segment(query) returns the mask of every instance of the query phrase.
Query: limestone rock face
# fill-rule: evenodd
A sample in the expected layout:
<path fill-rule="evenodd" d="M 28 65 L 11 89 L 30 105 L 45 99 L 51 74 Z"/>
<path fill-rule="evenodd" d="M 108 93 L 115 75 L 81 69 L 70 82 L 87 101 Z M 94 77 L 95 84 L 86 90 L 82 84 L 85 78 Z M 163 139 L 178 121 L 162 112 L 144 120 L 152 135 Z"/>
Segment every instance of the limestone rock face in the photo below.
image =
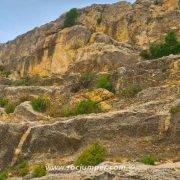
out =
<path fill-rule="evenodd" d="M 11 124 L 0 123 L 0 139 L 1 137 L 0 146 L 0 157 L 1 155 L 0 162 L 0 168 L 6 167 L 10 164 L 13 157 L 14 151 L 19 142 L 20 139 L 24 132 L 26 131 L 27 127 L 26 125 L 22 125 L 18 124 L 15 125 Z"/>
<path fill-rule="evenodd" d="M 121 47 L 122 46 L 116 46 L 103 43 L 94 43 L 81 49 L 79 51 L 77 55 L 77 60 L 69 66 L 68 72 L 95 72 L 107 72 L 113 69 L 116 69 L 124 65 L 127 65 L 132 64 L 139 61 L 138 60 L 137 54 L 133 53 L 132 51 L 131 55 L 126 49 Z"/>
<path fill-rule="evenodd" d="M 72 171 L 66 174 L 62 172 L 63 173 L 55 174 L 51 174 L 41 178 L 35 178 L 35 180 L 47 180 L 51 179 L 56 180 L 62 179 L 66 180 L 73 179 L 86 179 L 97 180 L 125 179 L 148 179 L 148 178 L 152 180 L 163 179 L 177 179 L 180 177 L 179 170 L 173 170 L 175 169 L 179 169 L 180 165 L 179 162 L 175 163 L 166 163 L 162 165 L 151 166 L 149 165 L 145 165 L 141 163 L 120 163 L 104 162 L 94 168 L 98 169 L 99 166 L 106 166 L 107 168 L 108 169 L 116 167 L 125 167 L 120 170 L 107 170 L 109 171 L 101 170 L 94 170 L 93 172 L 87 171 Z"/>
<path fill-rule="evenodd" d="M 121 65 L 125 62 L 127 63 L 137 61 L 136 56 L 132 56 L 132 47 L 144 47 L 151 42 L 161 39 L 165 33 L 171 29 L 177 30 L 178 37 L 180 30 L 179 21 L 180 17 L 179 4 L 179 0 L 153 0 L 149 1 L 145 0 L 138 0 L 133 4 L 122 2 L 109 5 L 93 5 L 87 8 L 79 9 L 79 15 L 76 26 L 64 29 L 62 28 L 65 14 L 56 20 L 41 27 L 30 31 L 25 34 L 18 37 L 14 40 L 0 45 L 0 64 L 13 73 L 12 77 L 18 77 L 38 75 L 45 76 L 52 74 L 63 74 L 69 71 L 72 67 L 77 65 L 77 69 L 84 71 L 88 70 L 90 71 L 97 66 L 97 71 L 107 71 Z M 126 47 L 126 50 L 122 52 L 122 48 Z M 114 57 L 110 61 L 109 56 Z M 78 65 L 80 61 L 82 61 L 82 65 Z M 129 43 L 129 45 L 123 44 L 122 43 Z M 98 19 L 102 19 L 99 23 Z M 134 53 L 138 53 L 136 50 Z M 88 66 L 90 68 L 84 68 Z"/>
<path fill-rule="evenodd" d="M 169 110 L 180 101 L 180 55 L 170 55 L 158 59 L 143 61 L 138 53 L 151 42 L 158 41 L 171 29 L 176 30 L 178 38 L 180 37 L 180 13 L 178 0 L 138 0 L 133 4 L 121 1 L 110 5 L 93 5 L 79 10 L 79 15 L 75 26 L 63 28 L 65 14 L 56 20 L 26 33 L 9 42 L 0 45 L 0 169 L 5 169 L 17 163 L 18 160 L 28 160 L 31 166 L 42 161 L 47 165 L 72 164 L 82 150 L 94 142 L 99 141 L 105 146 L 108 152 L 108 161 L 117 157 L 122 157 L 134 162 L 139 160 L 147 154 L 155 154 L 164 162 L 171 160 L 175 162 L 179 161 L 179 113 L 172 115 Z M 119 171 L 120 175 L 105 173 L 87 175 L 87 179 L 101 179 L 138 178 L 143 179 L 148 172 L 147 178 L 151 174 L 150 179 L 162 179 L 162 175 L 167 179 L 177 178 L 175 169 L 163 170 L 151 169 L 143 167 L 145 171 L 134 171 L 127 172 Z M 71 117 L 64 117 L 63 110 L 72 110 L 82 99 L 90 99 L 97 102 L 103 112 L 96 111 L 91 114 L 82 114 Z M 46 111 L 41 113 L 34 111 L 29 101 L 35 97 L 47 97 L 49 101 Z M 50 175 L 43 178 L 61 179 L 86 178 L 83 174 L 70 174 Z M 97 88 L 99 78 L 102 74 L 107 75 L 107 83 L 112 85 L 113 93 L 103 88 Z M 8 115 L 8 105 L 14 105 L 16 110 Z M 28 76 L 18 81 L 13 80 Z M 43 105 L 39 102 L 38 106 Z"/>
<path fill-rule="evenodd" d="M 171 10 L 175 10 L 176 8 L 176 10 L 180 8 L 180 4 L 179 0 L 164 0 L 163 5 L 166 9 Z"/>

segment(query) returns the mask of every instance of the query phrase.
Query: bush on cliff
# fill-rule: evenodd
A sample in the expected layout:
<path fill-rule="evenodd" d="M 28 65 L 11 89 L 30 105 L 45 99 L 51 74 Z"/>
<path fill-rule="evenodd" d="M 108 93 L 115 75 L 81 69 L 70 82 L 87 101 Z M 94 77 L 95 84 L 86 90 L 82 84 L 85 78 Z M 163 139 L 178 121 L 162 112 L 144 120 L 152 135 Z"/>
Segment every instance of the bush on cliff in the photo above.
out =
<path fill-rule="evenodd" d="M 81 80 L 80 78 L 81 82 L 81 83 L 84 88 L 88 88 L 89 86 L 92 82 L 95 77 L 95 74 L 91 72 L 87 72 L 82 74 L 81 75 Z"/>
<path fill-rule="evenodd" d="M 180 106 L 173 106 L 170 110 L 171 115 L 172 114 L 175 114 L 180 112 Z"/>
<path fill-rule="evenodd" d="M 5 108 L 5 112 L 8 114 L 13 113 L 15 109 L 16 105 L 13 104 L 9 102 L 9 100 L 4 98 L 0 98 L 0 107 Z"/>
<path fill-rule="evenodd" d="M 142 90 L 141 86 L 136 84 L 132 84 L 130 85 L 126 88 L 122 89 L 121 94 L 123 96 L 127 98 L 132 98 L 138 93 Z"/>
<path fill-rule="evenodd" d="M 96 87 L 99 88 L 103 88 L 108 90 L 109 91 L 114 92 L 115 91 L 113 85 L 110 80 L 108 76 L 109 75 L 103 75 L 99 76 L 96 83 Z"/>
<path fill-rule="evenodd" d="M 8 178 L 9 172 L 8 170 L 3 170 L 5 171 L 0 171 L 0 180 L 6 180 Z"/>
<path fill-rule="evenodd" d="M 8 103 L 5 107 L 5 112 L 8 114 L 14 113 L 16 107 L 17 106 L 11 103 Z"/>
<path fill-rule="evenodd" d="M 107 151 L 106 151 L 105 147 L 98 143 L 95 143 L 93 144 L 83 151 L 77 159 L 75 163 L 75 166 L 95 166 L 99 164 L 104 161 L 107 155 Z"/>
<path fill-rule="evenodd" d="M 27 175 L 28 174 L 30 170 L 29 169 L 29 165 L 28 161 L 23 161 L 19 163 L 13 168 L 12 173 L 14 176 L 18 176 L 22 177 Z"/>
<path fill-rule="evenodd" d="M 77 107 L 71 108 L 67 108 L 63 110 L 62 115 L 63 116 L 67 117 L 80 115 L 81 114 L 87 114 L 96 113 L 100 112 L 100 108 L 98 104 L 96 104 L 98 103 L 89 99 L 85 99 L 81 101 L 75 106 Z"/>
<path fill-rule="evenodd" d="M 164 56 L 167 56 L 171 54 L 177 55 L 175 54 L 180 54 L 180 41 L 178 40 L 174 31 L 171 31 L 167 33 L 165 37 L 164 42 L 160 43 L 154 43 L 150 44 L 149 49 L 145 50 L 144 50 L 139 54 L 145 59 L 149 59 L 147 60 L 153 59 L 160 58 Z"/>
<path fill-rule="evenodd" d="M 147 165 L 155 165 L 156 160 L 157 162 L 157 157 L 154 155 L 147 155 L 142 158 L 142 162 Z"/>
<path fill-rule="evenodd" d="M 76 22 L 78 15 L 78 10 L 75 8 L 72 9 L 68 12 L 67 13 L 65 17 L 64 24 L 64 28 L 73 26 L 77 23 Z"/>
<path fill-rule="evenodd" d="M 10 72 L 6 70 L 4 66 L 0 65 L 0 76 L 7 77 L 10 75 Z"/>
<path fill-rule="evenodd" d="M 31 102 L 32 108 L 36 111 L 41 112 L 45 112 L 47 109 L 50 103 L 50 100 L 48 98 L 42 97 L 37 97 L 39 98 L 34 98 Z"/>
<path fill-rule="evenodd" d="M 99 106 L 96 102 L 89 99 L 85 99 L 87 100 L 83 100 L 77 104 L 76 111 L 77 114 L 83 114 L 98 113 L 99 111 Z"/>
<path fill-rule="evenodd" d="M 0 99 L 0 107 L 5 107 L 9 102 L 7 99 L 1 98 Z"/>
<path fill-rule="evenodd" d="M 46 175 L 47 174 L 45 165 L 43 164 L 39 164 L 35 166 L 33 170 L 33 173 L 34 177 L 41 177 Z"/>

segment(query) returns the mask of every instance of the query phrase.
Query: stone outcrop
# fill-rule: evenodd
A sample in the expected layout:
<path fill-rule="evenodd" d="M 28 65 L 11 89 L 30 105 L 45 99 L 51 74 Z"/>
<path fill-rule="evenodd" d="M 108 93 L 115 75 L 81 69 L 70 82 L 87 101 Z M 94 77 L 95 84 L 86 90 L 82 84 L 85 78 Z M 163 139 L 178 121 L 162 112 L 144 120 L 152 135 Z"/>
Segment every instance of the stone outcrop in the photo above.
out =
<path fill-rule="evenodd" d="M 117 153 L 127 153 L 125 154 L 131 156 L 135 157 L 139 155 L 137 153 L 143 153 L 143 149 L 138 148 L 139 145 L 144 142 L 144 146 L 148 148 L 150 141 L 146 142 L 144 138 L 150 136 L 154 137 L 166 131 L 161 127 L 164 122 L 164 116 L 156 115 L 152 113 L 144 111 L 135 111 L 125 110 L 123 111 L 113 112 L 104 114 L 75 117 L 68 120 L 62 121 L 62 120 L 53 124 L 41 125 L 36 124 L 38 123 L 28 124 L 24 124 L 20 125 L 16 124 L 5 123 L 0 126 L 2 133 L 6 131 L 1 139 L 1 168 L 12 161 L 12 157 L 14 153 L 21 136 L 26 132 L 28 126 L 32 126 L 31 130 L 27 138 L 22 147 L 22 151 L 18 157 L 31 158 L 39 154 L 48 154 L 69 155 L 76 152 L 81 148 L 86 145 L 99 139 L 103 142 L 106 142 L 107 147 L 115 143 L 117 148 L 110 148 L 110 154 Z M 130 145 L 123 144 L 129 139 L 131 142 L 131 147 L 128 151 L 124 150 Z M 137 152 L 134 155 L 134 147 Z M 8 142 L 5 140 L 8 138 Z M 12 144 L 9 142 L 13 142 Z"/>
<path fill-rule="evenodd" d="M 4 168 L 10 165 L 13 157 L 14 151 L 19 142 L 21 138 L 21 137 L 27 129 L 27 126 L 24 124 L 5 124 L 1 122 L 0 125 L 0 132 L 1 136 L 0 147 L 0 157 L 1 155 L 0 162 L 0 168 Z"/>
<path fill-rule="evenodd" d="M 83 171 L 71 172 L 67 174 L 62 173 L 56 174 L 50 174 L 44 177 L 40 178 L 36 178 L 36 180 L 40 179 L 43 180 L 53 179 L 54 180 L 62 179 L 66 180 L 71 179 L 76 179 L 80 180 L 87 179 L 96 180 L 96 179 L 100 180 L 109 179 L 107 180 L 120 179 L 133 179 L 131 180 L 138 179 L 149 179 L 153 180 L 160 179 L 179 179 L 180 175 L 179 169 L 180 167 L 179 163 L 168 163 L 161 165 L 152 166 L 146 165 L 139 163 L 117 163 L 105 162 L 100 164 L 100 165 L 96 167 L 98 169 L 99 166 L 104 166 L 108 169 L 111 167 L 118 167 L 121 169 L 119 170 L 111 170 L 107 171 L 103 170 L 95 170 L 92 172 L 87 171 L 85 172 Z"/>
<path fill-rule="evenodd" d="M 51 121 L 48 119 L 51 119 L 47 117 L 41 113 L 34 111 L 32 107 L 30 102 L 26 101 L 27 102 L 24 102 L 17 106 L 15 112 L 14 111 L 14 116 L 18 116 L 15 118 L 22 119 L 28 122 L 41 121 Z"/>
<path fill-rule="evenodd" d="M 85 147 L 93 143 L 99 141 L 105 146 L 108 152 L 107 161 L 113 161 L 117 156 L 131 162 L 140 161 L 146 154 L 156 154 L 162 162 L 172 161 L 177 163 L 171 163 L 162 167 L 159 165 L 152 167 L 136 163 L 131 163 L 127 166 L 136 165 L 134 169 L 127 169 L 117 172 L 103 172 L 85 173 L 76 171 L 58 174 L 51 174 L 39 179 L 149 179 L 179 179 L 179 173 L 171 168 L 179 168 L 179 118 L 179 112 L 172 114 L 170 110 L 175 104 L 179 106 L 180 92 L 180 55 L 171 55 L 157 59 L 144 61 L 140 58 L 139 53 L 149 42 L 159 41 L 164 34 L 172 29 L 176 30 L 179 38 L 180 28 L 179 24 L 180 14 L 178 0 L 138 0 L 133 4 L 123 2 L 107 5 L 93 5 L 79 10 L 79 15 L 76 26 L 63 28 L 65 13 L 57 20 L 28 32 L 5 44 L 0 44 L 0 82 L 0 118 L 0 169 L 15 165 L 20 159 L 27 160 L 32 165 L 43 161 L 46 165 L 55 165 L 61 163 L 72 164 Z M 62 111 L 71 110 L 83 99 L 91 99 L 100 105 L 102 112 L 67 117 Z M 46 112 L 38 112 L 34 111 L 30 102 L 35 97 L 44 97 L 50 100 Z M 96 85 L 102 74 L 108 76 L 107 80 L 113 87 L 113 93 Z M 7 102 L 16 105 L 15 112 L 8 114 L 7 112 Z M 29 78 L 18 81 L 11 81 L 25 76 Z M 126 96 L 123 92 L 133 94 L 133 97 Z M 109 166 L 112 162 L 104 162 Z"/>
<path fill-rule="evenodd" d="M 72 70 L 89 71 L 108 71 L 131 62 L 137 62 L 136 55 L 138 51 L 133 51 L 131 45 L 136 46 L 144 47 L 151 42 L 158 40 L 168 31 L 171 29 L 177 30 L 178 37 L 180 32 L 179 21 L 180 17 L 178 0 L 163 0 L 157 1 L 153 0 L 149 1 L 145 0 L 139 0 L 133 4 L 124 2 L 120 2 L 110 5 L 93 5 L 87 8 L 79 9 L 79 16 L 77 22 L 78 25 L 70 28 L 63 29 L 64 14 L 56 20 L 39 28 L 30 31 L 25 34 L 18 37 L 14 40 L 0 46 L 0 64 L 4 66 L 9 71 L 13 72 L 13 77 L 21 77 L 29 75 L 37 75 L 46 76 L 52 74 L 62 74 Z M 116 40 L 122 43 L 129 43 L 130 45 L 126 46 L 122 44 L 115 43 Z M 102 19 L 98 25 L 98 18 Z M 73 66 L 76 64 L 77 69 Z M 78 63 L 82 61 L 81 65 Z"/>

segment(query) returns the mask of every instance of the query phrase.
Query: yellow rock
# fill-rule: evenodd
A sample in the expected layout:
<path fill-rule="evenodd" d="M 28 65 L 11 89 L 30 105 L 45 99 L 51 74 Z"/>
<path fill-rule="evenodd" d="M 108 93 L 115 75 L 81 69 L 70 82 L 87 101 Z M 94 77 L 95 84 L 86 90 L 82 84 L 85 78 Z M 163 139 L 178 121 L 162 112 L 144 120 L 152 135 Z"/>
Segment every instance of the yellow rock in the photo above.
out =
<path fill-rule="evenodd" d="M 180 59 L 176 61 L 171 64 L 171 68 L 172 74 L 176 74 L 180 73 Z"/>
<path fill-rule="evenodd" d="M 96 89 L 92 91 L 85 93 L 84 97 L 87 98 L 91 99 L 92 100 L 97 102 L 101 102 L 114 97 L 114 94 L 105 89 L 99 88 L 100 89 Z"/>
<path fill-rule="evenodd" d="M 179 9 L 180 7 L 180 5 L 179 0 L 164 0 L 163 7 L 168 10 L 172 10 Z"/>
<path fill-rule="evenodd" d="M 99 103 L 100 105 L 101 110 L 104 112 L 108 111 L 112 109 L 112 106 L 106 102 L 104 101 Z"/>

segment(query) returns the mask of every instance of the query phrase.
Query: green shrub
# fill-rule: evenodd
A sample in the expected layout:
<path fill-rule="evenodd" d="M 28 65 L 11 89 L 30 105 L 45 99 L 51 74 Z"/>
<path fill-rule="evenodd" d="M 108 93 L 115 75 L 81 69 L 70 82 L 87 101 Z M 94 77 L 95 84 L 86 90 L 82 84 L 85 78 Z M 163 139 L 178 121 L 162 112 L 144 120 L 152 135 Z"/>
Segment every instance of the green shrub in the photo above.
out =
<path fill-rule="evenodd" d="M 37 97 L 39 98 L 33 98 L 35 99 L 31 100 L 31 104 L 34 110 L 40 112 L 45 112 L 49 105 L 50 101 L 46 98 L 42 97 Z"/>
<path fill-rule="evenodd" d="M 148 50 L 142 50 L 140 54 L 140 56 L 144 58 L 145 59 L 150 59 L 150 55 Z"/>
<path fill-rule="evenodd" d="M 84 88 L 88 88 L 91 83 L 92 83 L 95 76 L 95 74 L 90 72 L 86 72 L 86 73 L 81 74 L 81 78 L 80 81 L 81 79 L 81 84 L 83 87 Z"/>
<path fill-rule="evenodd" d="M 157 157 L 154 155 L 147 155 L 142 158 L 142 162 L 147 165 L 155 165 L 156 160 L 157 162 Z"/>
<path fill-rule="evenodd" d="M 82 152 L 82 153 L 77 159 L 75 163 L 75 166 L 95 166 L 104 161 L 106 157 L 107 153 L 106 149 L 102 145 L 98 143 L 95 143 L 93 144 Z"/>
<path fill-rule="evenodd" d="M 142 90 L 141 86 L 140 86 L 136 84 L 131 84 L 133 85 L 130 85 L 126 88 L 121 91 L 121 95 L 127 98 L 131 98 L 135 96 L 137 94 Z"/>
<path fill-rule="evenodd" d="M 78 16 L 78 10 L 75 8 L 72 9 L 68 12 L 67 13 L 65 17 L 64 24 L 64 29 L 66 27 L 70 27 L 75 25 L 76 24 L 76 20 Z"/>
<path fill-rule="evenodd" d="M 150 44 L 149 49 L 145 50 L 144 50 L 139 54 L 145 59 L 153 59 L 160 58 L 164 56 L 167 56 L 171 54 L 180 54 L 180 41 L 178 41 L 176 35 L 174 31 L 170 31 L 165 37 L 164 42 L 160 43 L 154 43 Z"/>
<path fill-rule="evenodd" d="M 21 80 L 16 80 L 11 82 L 11 85 L 16 86 L 28 86 L 29 85 L 28 80 L 29 79 L 19 79 Z"/>
<path fill-rule="evenodd" d="M 9 102 L 7 99 L 1 98 L 0 99 L 0 107 L 5 107 Z"/>
<path fill-rule="evenodd" d="M 33 170 L 33 173 L 34 177 L 41 177 L 46 175 L 47 174 L 45 165 L 43 164 L 39 164 L 35 166 Z"/>
<path fill-rule="evenodd" d="M 82 74 L 81 75 L 81 79 L 84 81 L 92 81 L 95 75 L 93 74 L 95 73 L 87 72 Z"/>
<path fill-rule="evenodd" d="M 102 15 L 98 18 L 97 19 L 97 23 L 99 26 L 102 22 L 102 18 L 103 20 Z"/>
<path fill-rule="evenodd" d="M 99 111 L 99 105 L 97 104 L 98 103 L 89 99 L 85 99 L 87 100 L 82 100 L 82 101 L 78 103 L 75 109 L 76 114 L 83 114 L 98 113 Z"/>
<path fill-rule="evenodd" d="M 63 107 L 59 115 L 63 117 L 67 117 L 76 116 L 77 114 L 75 110 L 77 109 L 73 108 Z"/>
<path fill-rule="evenodd" d="M 10 72 L 5 70 L 5 67 L 0 65 L 0 76 L 7 77 L 11 74 Z"/>
<path fill-rule="evenodd" d="M 72 116 L 76 116 L 82 114 L 87 114 L 96 113 L 100 112 L 100 108 L 98 104 L 96 104 L 98 103 L 89 99 L 85 99 L 85 100 L 80 101 L 76 106 L 75 108 L 64 108 L 62 111 L 62 116 L 68 117 Z"/>
<path fill-rule="evenodd" d="M 12 172 L 13 174 L 14 175 L 22 177 L 25 176 L 29 173 L 29 166 L 28 161 L 23 161 L 19 163 L 19 164 L 15 166 Z"/>
<path fill-rule="evenodd" d="M 97 88 L 103 88 L 108 90 L 112 92 L 114 92 L 114 88 L 113 85 L 109 79 L 110 78 L 106 75 L 102 75 L 98 77 L 96 84 Z"/>
<path fill-rule="evenodd" d="M 0 171 L 0 180 L 6 180 L 8 178 L 9 172 L 8 170 L 3 170 L 5 171 Z"/>
<path fill-rule="evenodd" d="M 14 113 L 16 106 L 14 104 L 8 103 L 5 107 L 5 112 L 8 114 Z"/>
<path fill-rule="evenodd" d="M 179 112 L 180 112 L 180 106 L 175 106 L 171 108 L 170 111 L 171 114 L 175 114 Z"/>

